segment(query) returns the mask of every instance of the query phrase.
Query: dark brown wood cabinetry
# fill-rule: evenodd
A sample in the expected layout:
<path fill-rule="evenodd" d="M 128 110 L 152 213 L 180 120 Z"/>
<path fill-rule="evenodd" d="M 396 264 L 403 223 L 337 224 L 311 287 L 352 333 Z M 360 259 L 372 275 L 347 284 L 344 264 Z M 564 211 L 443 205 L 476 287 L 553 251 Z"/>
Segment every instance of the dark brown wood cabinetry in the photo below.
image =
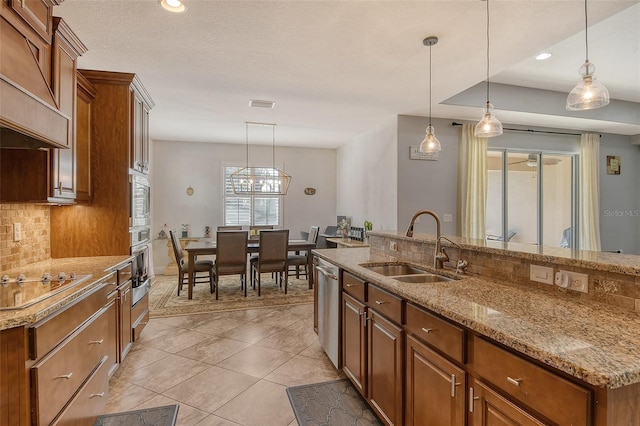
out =
<path fill-rule="evenodd" d="M 131 100 L 132 104 L 132 118 L 131 153 L 130 157 L 131 161 L 130 168 L 146 174 L 149 170 L 149 135 L 148 131 L 149 125 L 149 109 L 150 111 L 149 101 L 144 98 L 143 93 L 132 88 Z"/>
<path fill-rule="evenodd" d="M 367 394 L 367 372 L 366 368 L 367 364 L 366 349 L 367 336 L 366 319 L 366 307 L 364 304 L 343 292 L 342 301 L 342 341 L 343 355 L 343 371 L 350 379 L 356 388 L 365 398 Z"/>
<path fill-rule="evenodd" d="M 131 299 L 131 283 L 130 281 L 118 287 L 118 305 L 120 325 L 119 359 L 123 360 L 129 351 L 133 342 L 132 340 L 131 315 L 132 304 Z"/>

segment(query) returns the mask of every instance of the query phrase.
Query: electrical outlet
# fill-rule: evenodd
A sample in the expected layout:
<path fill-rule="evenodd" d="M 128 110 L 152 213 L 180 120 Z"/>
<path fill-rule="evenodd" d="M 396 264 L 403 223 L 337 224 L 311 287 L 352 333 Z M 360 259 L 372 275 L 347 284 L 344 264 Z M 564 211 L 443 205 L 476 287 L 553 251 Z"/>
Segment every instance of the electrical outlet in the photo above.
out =
<path fill-rule="evenodd" d="M 398 243 L 394 241 L 390 241 L 389 244 L 389 249 L 392 251 L 397 251 L 398 249 L 397 244 Z"/>
<path fill-rule="evenodd" d="M 557 272 L 568 275 L 568 285 L 566 288 L 576 291 L 584 293 L 588 293 L 588 276 L 589 275 L 575 272 L 560 270 Z"/>
<path fill-rule="evenodd" d="M 553 272 L 553 268 L 539 265 L 531 264 L 530 267 L 530 280 L 550 285 L 553 285 L 554 276 Z"/>
<path fill-rule="evenodd" d="M 16 223 L 13 224 L 13 240 L 14 242 L 18 242 L 21 241 L 22 237 L 21 223 L 16 222 Z"/>
<path fill-rule="evenodd" d="M 452 222 L 452 214 L 448 213 L 444 213 L 446 214 L 443 214 L 443 222 L 448 223 Z"/>

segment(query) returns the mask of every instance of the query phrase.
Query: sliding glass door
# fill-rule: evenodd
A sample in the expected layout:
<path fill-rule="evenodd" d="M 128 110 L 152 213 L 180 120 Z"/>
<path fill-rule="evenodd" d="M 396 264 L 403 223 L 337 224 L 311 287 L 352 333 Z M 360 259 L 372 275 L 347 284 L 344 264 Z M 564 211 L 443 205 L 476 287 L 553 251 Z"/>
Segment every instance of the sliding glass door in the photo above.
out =
<path fill-rule="evenodd" d="M 488 193 L 486 217 L 487 239 L 552 246 L 572 247 L 575 235 L 574 229 L 575 219 L 575 174 L 576 154 L 498 149 L 488 149 Z"/>

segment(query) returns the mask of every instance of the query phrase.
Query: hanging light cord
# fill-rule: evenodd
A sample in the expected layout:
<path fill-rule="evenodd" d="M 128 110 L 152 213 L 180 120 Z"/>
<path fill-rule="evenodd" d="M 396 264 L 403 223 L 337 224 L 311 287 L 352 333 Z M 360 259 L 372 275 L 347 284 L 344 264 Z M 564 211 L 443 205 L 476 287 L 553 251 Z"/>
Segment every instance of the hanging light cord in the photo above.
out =
<path fill-rule="evenodd" d="M 486 11 L 487 13 L 486 22 L 487 20 L 486 29 L 487 46 L 486 61 L 487 86 L 486 88 L 487 96 L 487 102 L 488 104 L 490 99 L 489 94 L 490 89 L 489 88 L 490 84 L 489 79 L 489 75 L 490 71 L 489 66 L 489 57 L 490 43 L 490 39 L 489 35 L 490 33 L 489 24 L 490 26 L 489 19 L 489 0 L 486 0 L 487 4 L 486 5 Z"/>
<path fill-rule="evenodd" d="M 589 57 L 588 50 L 588 29 L 587 4 L 587 0 L 585 0 L 584 6 L 585 12 L 585 45 L 586 57 L 585 62 L 589 62 L 588 55 Z"/>
<path fill-rule="evenodd" d="M 432 45 L 429 45 L 429 126 L 433 125 L 431 121 L 432 117 L 432 85 L 431 81 L 432 77 L 432 71 L 431 67 L 432 61 L 431 55 L 432 51 Z"/>

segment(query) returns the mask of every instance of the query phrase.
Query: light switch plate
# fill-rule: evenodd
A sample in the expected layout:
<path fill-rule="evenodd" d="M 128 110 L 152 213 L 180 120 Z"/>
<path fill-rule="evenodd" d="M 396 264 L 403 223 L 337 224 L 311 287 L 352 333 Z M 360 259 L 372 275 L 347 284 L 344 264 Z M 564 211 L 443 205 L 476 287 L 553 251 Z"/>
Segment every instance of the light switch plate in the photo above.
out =
<path fill-rule="evenodd" d="M 542 283 L 550 285 L 553 285 L 554 281 L 554 272 L 553 268 L 539 265 L 531 264 L 530 267 L 530 280 L 533 281 Z"/>
<path fill-rule="evenodd" d="M 446 214 L 443 214 L 443 222 L 448 223 L 452 222 L 452 214 L 448 213 L 444 213 Z"/>

